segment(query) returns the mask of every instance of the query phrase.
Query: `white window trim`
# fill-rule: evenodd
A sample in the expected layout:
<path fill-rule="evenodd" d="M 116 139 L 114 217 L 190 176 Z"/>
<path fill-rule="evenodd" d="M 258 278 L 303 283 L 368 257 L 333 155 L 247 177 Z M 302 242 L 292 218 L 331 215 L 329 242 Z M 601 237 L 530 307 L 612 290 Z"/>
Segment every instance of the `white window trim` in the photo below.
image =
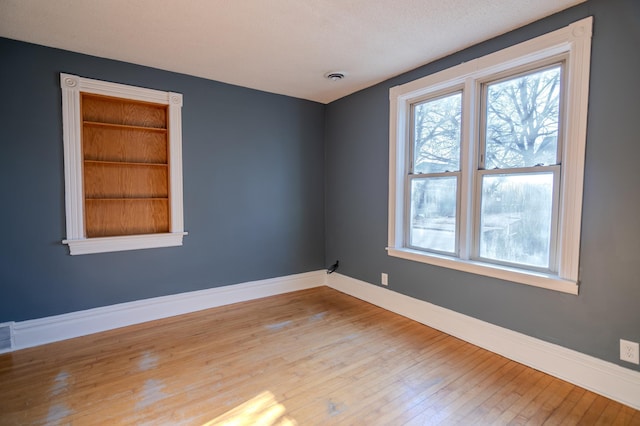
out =
<path fill-rule="evenodd" d="M 69 74 L 61 73 L 60 78 L 62 97 L 65 184 L 66 223 L 67 237 L 62 243 L 69 245 L 71 255 L 176 246 L 182 246 L 183 235 L 187 235 L 183 228 L 182 140 L 181 114 L 182 102 L 182 94 L 137 87 L 91 79 Z M 84 222 L 82 132 L 80 97 L 81 92 L 150 102 L 168 105 L 169 119 L 168 133 L 169 137 L 170 215 L 171 219 L 170 232 L 164 233 L 91 238 L 85 238 Z"/>
<path fill-rule="evenodd" d="M 588 17 L 557 30 L 519 44 L 402 85 L 390 88 L 390 138 L 388 255 L 392 256 L 567 293 L 578 295 L 579 259 L 588 99 L 591 40 L 593 17 Z M 558 274 L 547 274 L 475 261 L 463 257 L 459 258 L 440 255 L 407 248 L 404 239 L 404 184 L 406 168 L 406 139 L 409 134 L 408 112 L 412 103 L 419 98 L 457 86 L 464 85 L 463 114 L 477 114 L 464 121 L 472 126 L 463 124 L 461 145 L 462 157 L 462 193 L 469 193 L 467 185 L 473 185 L 473 170 L 476 142 L 471 142 L 476 138 L 478 123 L 476 104 L 477 81 L 507 70 L 528 65 L 558 55 L 567 55 L 566 70 L 568 84 L 566 90 L 566 124 L 563 129 L 561 197 L 558 227 Z M 470 227 L 472 214 L 459 224 L 461 238 L 471 239 Z M 462 196 L 460 210 L 471 211 L 470 200 Z"/>

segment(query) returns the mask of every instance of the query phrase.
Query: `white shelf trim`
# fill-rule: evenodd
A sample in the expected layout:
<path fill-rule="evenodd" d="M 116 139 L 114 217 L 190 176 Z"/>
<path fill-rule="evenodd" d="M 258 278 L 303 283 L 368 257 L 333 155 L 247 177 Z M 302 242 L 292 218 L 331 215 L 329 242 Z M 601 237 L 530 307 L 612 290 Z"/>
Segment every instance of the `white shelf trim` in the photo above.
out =
<path fill-rule="evenodd" d="M 62 97 L 65 185 L 66 224 L 67 238 L 61 242 L 69 246 L 71 255 L 176 246 L 181 246 L 184 234 L 183 203 L 182 158 L 182 121 L 181 110 L 183 103 L 182 93 L 168 92 L 91 79 L 70 74 L 60 73 Z M 130 235 L 118 237 L 90 238 L 85 237 L 82 142 L 82 130 L 80 104 L 80 93 L 89 93 L 139 101 L 151 102 L 168 106 L 169 167 L 170 203 L 170 233 L 137 235 Z"/>
<path fill-rule="evenodd" d="M 183 241 L 183 236 L 187 235 L 187 232 L 176 232 L 172 233 L 145 234 L 111 237 L 89 238 L 73 240 L 63 240 L 63 243 L 69 245 L 71 255 L 77 255 L 97 253 L 144 249 L 152 247 L 155 248 L 177 246 L 181 246 Z"/>

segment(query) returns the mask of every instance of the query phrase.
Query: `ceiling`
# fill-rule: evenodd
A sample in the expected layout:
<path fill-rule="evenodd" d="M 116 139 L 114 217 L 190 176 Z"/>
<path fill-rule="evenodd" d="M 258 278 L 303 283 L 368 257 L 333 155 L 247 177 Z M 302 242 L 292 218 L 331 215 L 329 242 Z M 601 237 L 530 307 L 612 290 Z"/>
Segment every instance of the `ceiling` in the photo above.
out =
<path fill-rule="evenodd" d="M 327 103 L 454 52 L 509 31 L 586 0 L 181 0 L 0 0 L 0 36 L 107 58 L 129 62 L 280 94 Z M 324 77 L 327 72 L 341 71 L 347 76 L 338 82 Z"/>

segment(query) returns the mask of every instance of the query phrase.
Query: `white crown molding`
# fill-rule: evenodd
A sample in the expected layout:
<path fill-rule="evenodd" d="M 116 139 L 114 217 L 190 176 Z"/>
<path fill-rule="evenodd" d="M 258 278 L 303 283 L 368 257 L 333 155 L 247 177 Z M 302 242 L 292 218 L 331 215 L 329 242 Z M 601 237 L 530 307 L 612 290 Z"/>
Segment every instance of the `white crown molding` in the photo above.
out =
<path fill-rule="evenodd" d="M 594 357 L 514 331 L 485 322 L 469 316 L 362 281 L 335 273 L 328 276 L 327 285 L 332 288 L 429 326 L 488 350 L 599 394 L 634 408 L 640 410 L 640 373 Z"/>
<path fill-rule="evenodd" d="M 324 285 L 326 275 L 325 271 L 310 272 L 190 292 L 141 300 L 58 315 L 13 323 L 13 350 L 17 350 L 136 324 L 221 306 Z"/>

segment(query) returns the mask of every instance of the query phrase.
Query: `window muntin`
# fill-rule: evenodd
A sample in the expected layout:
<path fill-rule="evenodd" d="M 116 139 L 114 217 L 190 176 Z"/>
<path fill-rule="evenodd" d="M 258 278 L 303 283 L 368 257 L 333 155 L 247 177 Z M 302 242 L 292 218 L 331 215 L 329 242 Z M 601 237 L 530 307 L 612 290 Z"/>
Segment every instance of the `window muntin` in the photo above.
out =
<path fill-rule="evenodd" d="M 581 214 L 587 117 L 592 18 L 589 17 L 547 34 L 390 89 L 389 240 L 387 253 L 392 256 L 574 294 L 578 294 L 578 282 Z M 486 248 L 480 249 L 481 215 L 487 216 L 497 207 L 486 204 L 483 212 L 482 202 L 483 180 L 488 183 L 513 181 L 517 174 L 526 175 L 533 183 L 520 182 L 521 190 L 535 184 L 537 173 L 552 181 L 551 223 L 541 227 L 545 233 L 537 255 L 522 256 L 493 254 Z M 544 127 L 546 134 L 532 145 L 542 147 L 536 155 L 518 159 L 505 157 L 500 169 L 495 162 L 502 153 L 485 124 L 490 120 L 490 131 L 501 125 L 499 117 L 488 117 L 482 101 L 489 92 L 495 96 L 509 84 L 499 85 L 512 80 L 522 83 L 521 77 L 538 72 L 547 73 L 549 87 L 561 83 L 558 101 L 548 102 L 548 108 L 558 108 L 558 119 L 556 126 L 547 121 Z M 461 122 L 460 169 L 452 171 L 444 166 L 439 169 L 412 169 L 416 162 L 415 137 L 415 106 L 459 92 L 462 94 Z M 448 251 L 425 249 L 423 245 L 440 248 L 437 244 L 412 241 L 411 229 L 419 221 L 413 220 L 412 198 L 425 193 L 418 179 L 430 180 L 447 177 L 456 177 L 456 249 L 453 254 Z M 553 100 L 557 92 L 553 89 L 545 93 Z M 543 204 L 549 212 L 548 189 Z M 488 154 L 496 156 L 485 161 Z"/>

